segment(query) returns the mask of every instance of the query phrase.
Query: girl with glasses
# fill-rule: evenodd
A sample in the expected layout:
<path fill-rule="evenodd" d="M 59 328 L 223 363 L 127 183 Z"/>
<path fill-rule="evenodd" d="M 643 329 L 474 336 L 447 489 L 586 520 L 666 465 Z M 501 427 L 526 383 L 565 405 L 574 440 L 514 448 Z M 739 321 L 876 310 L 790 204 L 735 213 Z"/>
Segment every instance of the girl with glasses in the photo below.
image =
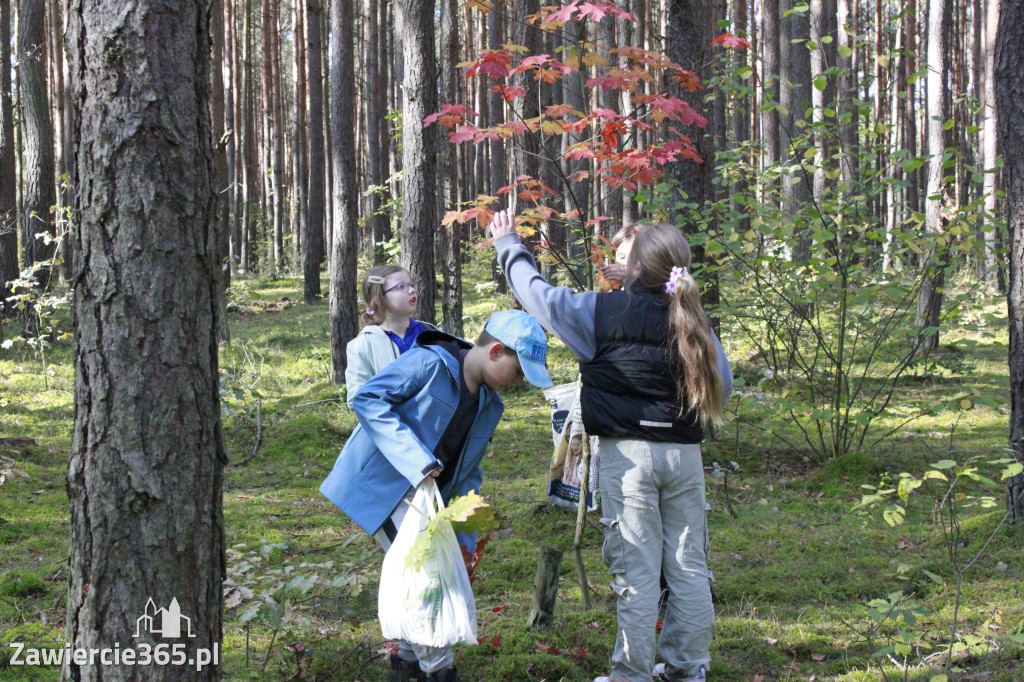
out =
<path fill-rule="evenodd" d="M 346 371 L 347 401 L 350 407 L 357 390 L 393 360 L 410 349 L 420 333 L 427 330 L 437 330 L 435 326 L 412 318 L 418 298 L 418 288 L 407 270 L 397 265 L 380 265 L 371 269 L 364 278 L 362 286 L 362 296 L 366 306 L 361 316 L 362 328 L 358 335 L 347 346 L 347 367 Z"/>

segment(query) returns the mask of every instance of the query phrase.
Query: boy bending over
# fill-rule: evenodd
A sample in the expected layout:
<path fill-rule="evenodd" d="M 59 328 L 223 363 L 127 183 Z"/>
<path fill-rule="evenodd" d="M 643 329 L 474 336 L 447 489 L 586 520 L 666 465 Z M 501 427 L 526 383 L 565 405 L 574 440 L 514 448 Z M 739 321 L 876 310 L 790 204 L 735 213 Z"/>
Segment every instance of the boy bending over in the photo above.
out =
<path fill-rule="evenodd" d="M 493 314 L 475 345 L 439 331 L 421 332 L 413 347 L 360 387 L 351 403 L 360 424 L 347 442 L 320 491 L 387 550 L 396 535 L 408 507 L 402 499 L 412 499 L 416 487 L 429 476 L 434 477 L 445 502 L 480 488 L 482 477 L 480 463 L 504 409 L 499 393 L 524 379 L 536 387 L 553 385 L 545 366 L 547 343 L 544 331 L 534 317 L 522 311 L 508 310 Z M 457 682 L 460 678 L 454 666 L 451 650 L 403 643 L 390 659 L 392 681 Z M 471 553 L 475 551 L 475 535 L 459 535 L 459 542 Z"/>

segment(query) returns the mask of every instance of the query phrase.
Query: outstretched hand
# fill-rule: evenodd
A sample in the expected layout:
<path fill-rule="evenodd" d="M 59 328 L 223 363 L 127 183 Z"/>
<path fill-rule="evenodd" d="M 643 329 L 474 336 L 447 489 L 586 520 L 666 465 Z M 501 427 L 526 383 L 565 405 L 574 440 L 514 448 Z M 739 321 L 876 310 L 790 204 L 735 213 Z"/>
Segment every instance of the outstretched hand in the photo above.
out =
<path fill-rule="evenodd" d="M 510 207 L 496 213 L 489 226 L 492 238 L 496 239 L 507 234 L 515 233 L 515 221 L 513 209 Z"/>
<path fill-rule="evenodd" d="M 627 271 L 626 265 L 617 263 L 603 266 L 599 269 L 601 276 L 610 281 L 616 281 L 621 282 L 626 279 Z"/>

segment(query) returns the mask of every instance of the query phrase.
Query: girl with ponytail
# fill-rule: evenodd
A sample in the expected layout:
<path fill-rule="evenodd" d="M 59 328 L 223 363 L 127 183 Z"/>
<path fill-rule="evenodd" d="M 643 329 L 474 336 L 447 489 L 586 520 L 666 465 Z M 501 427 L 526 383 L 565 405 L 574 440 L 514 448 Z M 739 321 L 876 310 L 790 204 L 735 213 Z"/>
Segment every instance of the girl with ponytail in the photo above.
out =
<path fill-rule="evenodd" d="M 688 242 L 672 225 L 636 225 L 622 290 L 602 293 L 550 286 L 539 273 L 532 255 L 518 242 L 512 210 L 499 211 L 490 227 L 500 263 L 516 299 L 549 331 L 563 340 L 580 359 L 582 419 L 587 432 L 600 438 L 603 542 L 602 557 L 609 568 L 617 598 L 618 629 L 610 675 L 596 678 L 595 682 L 623 680 L 649 682 L 655 669 L 655 626 L 658 620 L 659 575 L 663 574 L 670 590 L 658 649 L 664 661 L 655 670 L 664 680 L 703 680 L 710 663 L 709 648 L 715 629 L 708 568 L 704 478 L 700 449 L 706 427 L 722 421 L 724 404 L 733 386 L 729 362 L 700 304 L 699 288 L 691 273 L 691 257 Z"/>

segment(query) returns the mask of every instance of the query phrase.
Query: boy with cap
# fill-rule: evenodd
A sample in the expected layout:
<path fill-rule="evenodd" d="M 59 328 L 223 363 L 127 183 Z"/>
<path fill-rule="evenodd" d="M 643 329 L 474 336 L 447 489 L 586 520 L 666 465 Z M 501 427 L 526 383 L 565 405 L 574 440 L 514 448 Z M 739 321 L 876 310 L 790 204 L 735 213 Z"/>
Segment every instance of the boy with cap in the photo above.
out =
<path fill-rule="evenodd" d="M 492 314 L 475 345 L 439 331 L 422 332 L 412 348 L 363 385 L 356 393 L 351 406 L 360 422 L 319 490 L 367 533 L 375 536 L 387 551 L 408 508 L 401 500 L 411 499 L 416 487 L 428 476 L 434 477 L 444 500 L 479 489 L 482 480 L 481 461 L 504 409 L 499 393 L 524 378 L 537 388 L 553 385 L 545 366 L 547 343 L 544 331 L 534 317 L 522 311 L 509 310 Z M 450 650 L 401 643 L 391 660 L 391 681 L 455 682 L 459 679 Z M 459 542 L 471 553 L 475 551 L 475 536 L 459 535 Z"/>

